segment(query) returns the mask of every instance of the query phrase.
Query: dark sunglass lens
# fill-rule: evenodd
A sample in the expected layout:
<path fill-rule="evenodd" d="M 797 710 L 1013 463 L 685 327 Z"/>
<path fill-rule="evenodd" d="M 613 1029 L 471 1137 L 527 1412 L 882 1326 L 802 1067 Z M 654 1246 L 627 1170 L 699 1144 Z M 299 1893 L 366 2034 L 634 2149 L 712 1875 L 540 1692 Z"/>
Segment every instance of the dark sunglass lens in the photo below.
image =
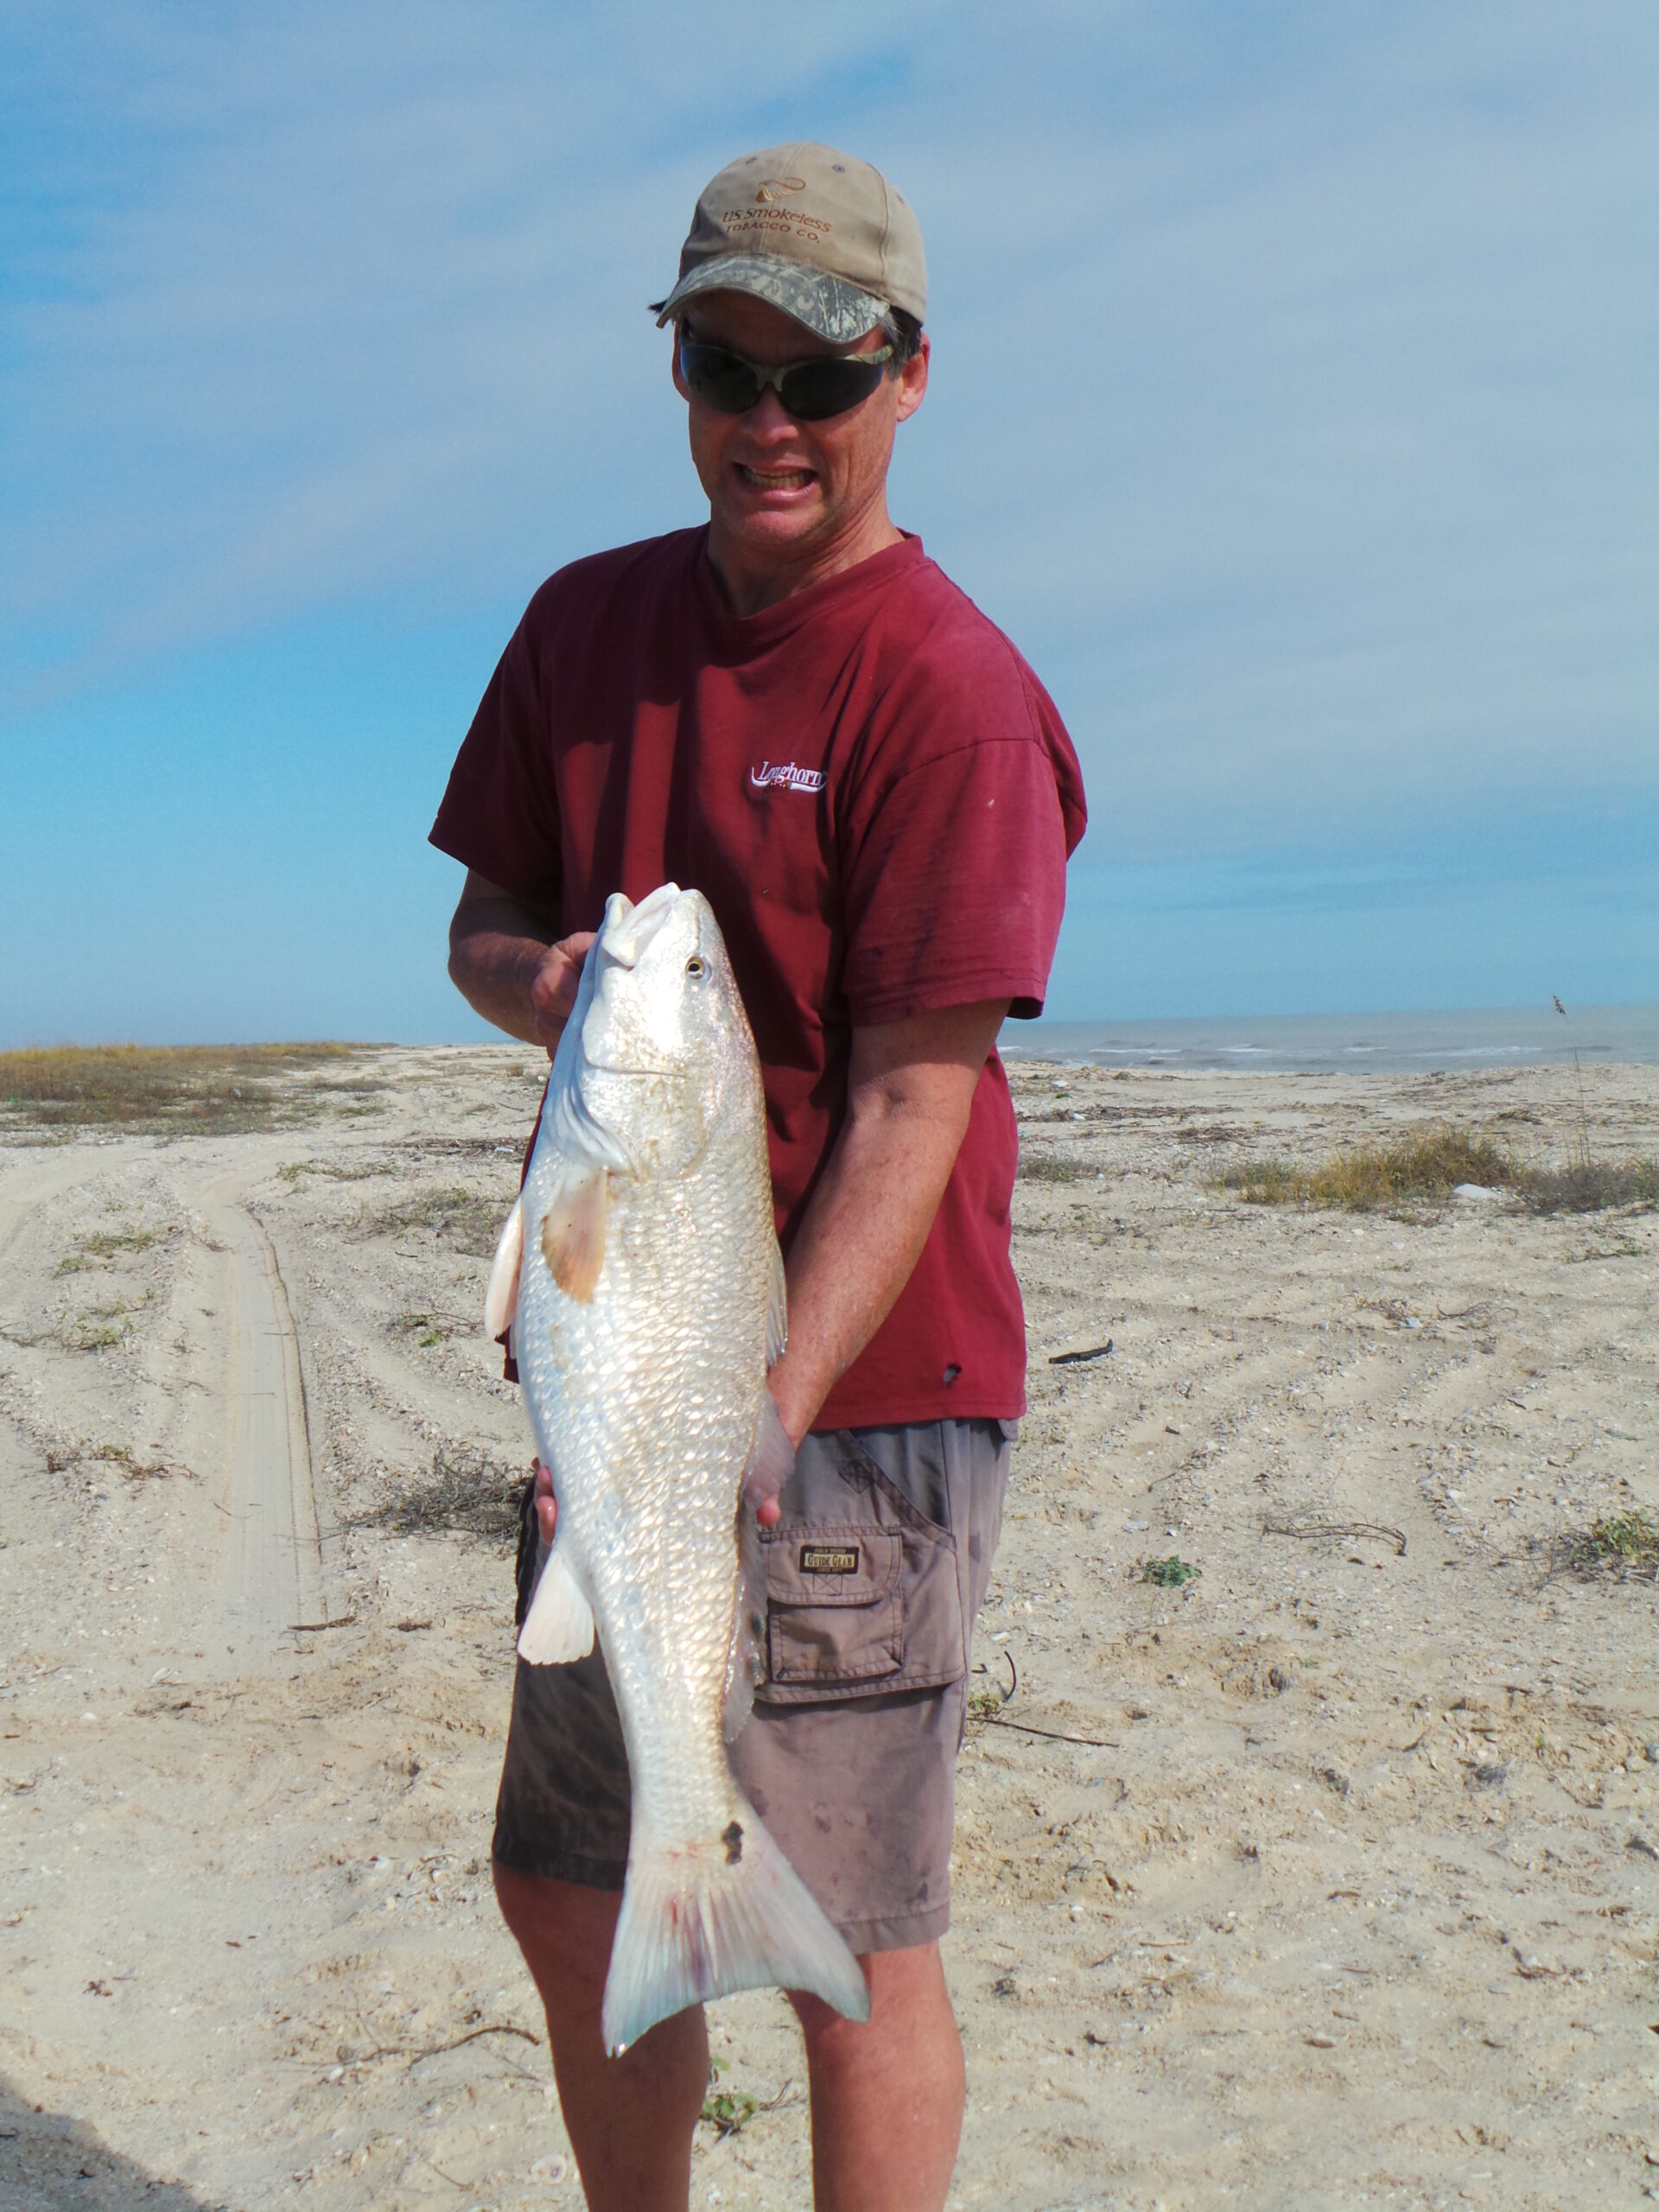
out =
<path fill-rule="evenodd" d="M 876 389 L 884 373 L 883 365 L 843 358 L 833 358 L 804 363 L 791 369 L 783 379 L 780 395 L 785 409 L 798 419 L 809 422 L 828 419 L 861 404 Z"/>
<path fill-rule="evenodd" d="M 722 349 L 683 338 L 681 348 L 682 367 L 689 387 L 702 401 L 721 412 L 734 415 L 745 413 L 757 403 L 760 387 L 747 362 Z"/>

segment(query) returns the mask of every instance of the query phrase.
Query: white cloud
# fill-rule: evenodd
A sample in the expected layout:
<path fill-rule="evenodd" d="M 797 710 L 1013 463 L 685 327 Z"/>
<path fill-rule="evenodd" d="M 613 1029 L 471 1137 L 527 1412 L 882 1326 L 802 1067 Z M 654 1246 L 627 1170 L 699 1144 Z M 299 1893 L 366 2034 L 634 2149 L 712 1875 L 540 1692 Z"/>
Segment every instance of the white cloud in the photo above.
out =
<path fill-rule="evenodd" d="M 1655 16 L 1639 5 L 1357 8 L 853 6 L 721 29 L 671 8 L 115 6 L 16 13 L 5 73 L 21 123 L 10 160 L 41 178 L 34 249 L 13 289 L 0 495 L 16 525 L 4 569 L 14 700 L 327 605 L 391 598 L 437 614 L 516 594 L 560 558 L 694 515 L 694 490 L 643 302 L 668 275 L 696 185 L 739 144 L 813 130 L 868 150 L 901 181 L 928 226 L 938 371 L 899 462 L 900 512 L 1027 648 L 1077 723 L 1108 838 L 1248 837 L 1254 820 L 1322 822 L 1457 803 L 1487 785 L 1653 790 L 1655 482 Z"/>

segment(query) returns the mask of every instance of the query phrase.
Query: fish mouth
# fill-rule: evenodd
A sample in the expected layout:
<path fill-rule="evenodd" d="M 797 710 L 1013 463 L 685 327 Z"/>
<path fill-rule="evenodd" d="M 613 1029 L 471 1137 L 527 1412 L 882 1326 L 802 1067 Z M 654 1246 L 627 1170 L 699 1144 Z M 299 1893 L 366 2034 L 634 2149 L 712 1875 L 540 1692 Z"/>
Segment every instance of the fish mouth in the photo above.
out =
<path fill-rule="evenodd" d="M 599 952 L 607 961 L 626 969 L 633 968 L 667 919 L 683 895 L 678 886 L 669 882 L 658 887 L 622 915 L 608 912 L 597 940 Z"/>

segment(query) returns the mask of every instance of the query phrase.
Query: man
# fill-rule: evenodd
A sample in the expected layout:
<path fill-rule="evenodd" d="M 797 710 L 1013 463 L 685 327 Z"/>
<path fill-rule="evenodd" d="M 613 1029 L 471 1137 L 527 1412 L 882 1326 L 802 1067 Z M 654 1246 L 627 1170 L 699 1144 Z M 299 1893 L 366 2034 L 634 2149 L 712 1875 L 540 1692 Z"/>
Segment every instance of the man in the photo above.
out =
<path fill-rule="evenodd" d="M 668 323 L 709 525 L 574 563 L 538 591 L 493 677 L 453 772 L 433 840 L 469 870 L 451 931 L 450 974 L 473 1006 L 503 1029 L 553 1049 L 608 892 L 639 898 L 669 878 L 706 893 L 723 930 L 764 1069 L 778 1224 L 788 1268 L 789 1342 L 769 1383 L 797 1459 L 768 1523 L 768 1677 L 732 1756 L 754 1806 L 861 1959 L 872 1992 L 867 2026 L 796 1994 L 810 2079 L 816 2202 L 827 2212 L 920 2212 L 944 2205 L 963 2113 L 963 2058 L 939 1959 L 969 1637 L 999 1532 L 1010 1433 L 1023 1408 L 1024 1326 L 1007 1249 L 1016 1131 L 995 1038 L 1004 1016 L 1039 1012 L 1084 802 L 1076 759 L 1053 706 L 1013 648 L 889 518 L 885 489 L 896 429 L 921 404 L 930 372 L 922 240 L 911 209 L 874 169 L 826 146 L 797 143 L 744 157 L 704 191 L 658 324 Z M 665 2020 L 618 2060 L 603 2056 L 598 2017 L 627 1851 L 627 1772 L 601 1654 L 570 1667 L 518 1670 L 493 1847 L 499 1899 L 543 1996 L 561 2103 L 590 2205 L 604 2212 L 683 2206 L 709 2056 L 700 2009 Z M 812 1529 L 834 1528 L 861 1565 L 819 1588 Z M 539 1476 L 541 1535 L 551 1538 L 554 1501 Z"/>

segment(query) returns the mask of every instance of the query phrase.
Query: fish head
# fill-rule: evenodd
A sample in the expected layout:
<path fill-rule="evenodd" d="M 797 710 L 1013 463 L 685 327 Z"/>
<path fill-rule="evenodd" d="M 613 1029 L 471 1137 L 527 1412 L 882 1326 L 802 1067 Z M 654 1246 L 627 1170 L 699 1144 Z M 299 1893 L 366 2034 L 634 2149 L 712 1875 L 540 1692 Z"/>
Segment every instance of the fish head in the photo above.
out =
<path fill-rule="evenodd" d="M 750 1031 L 721 934 L 707 898 L 668 883 L 634 906 L 619 893 L 607 899 L 605 919 L 591 953 L 592 993 L 582 1021 L 582 1090 L 590 1109 L 621 1140 L 632 1157 L 700 1150 L 707 1127 L 728 1103 L 746 1110 L 759 1077 Z"/>

